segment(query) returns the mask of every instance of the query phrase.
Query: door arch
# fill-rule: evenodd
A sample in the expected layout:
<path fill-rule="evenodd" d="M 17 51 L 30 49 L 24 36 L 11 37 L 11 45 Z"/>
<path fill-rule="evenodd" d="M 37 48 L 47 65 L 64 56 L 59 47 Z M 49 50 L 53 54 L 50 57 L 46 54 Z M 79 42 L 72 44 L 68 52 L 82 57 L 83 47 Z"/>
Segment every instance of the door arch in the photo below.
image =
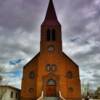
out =
<path fill-rule="evenodd" d="M 47 83 L 49 86 L 51 85 L 55 86 L 56 85 L 56 81 L 52 79 L 49 79 Z"/>

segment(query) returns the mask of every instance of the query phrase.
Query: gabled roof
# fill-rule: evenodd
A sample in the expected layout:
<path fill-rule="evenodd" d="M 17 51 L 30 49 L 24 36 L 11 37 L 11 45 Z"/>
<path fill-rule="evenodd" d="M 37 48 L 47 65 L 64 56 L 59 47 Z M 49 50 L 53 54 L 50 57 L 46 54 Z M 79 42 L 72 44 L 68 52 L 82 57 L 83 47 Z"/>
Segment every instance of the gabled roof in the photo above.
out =
<path fill-rule="evenodd" d="M 17 88 L 12 86 L 6 85 L 0 85 L 0 88 L 4 88 L 11 89 L 18 91 L 19 91 L 21 90 Z"/>
<path fill-rule="evenodd" d="M 69 57 L 63 52 L 62 52 L 65 57 L 75 65 L 76 65 L 77 68 L 79 66 Z"/>
<path fill-rule="evenodd" d="M 32 62 L 37 59 L 38 59 L 38 57 L 40 54 L 40 52 L 34 56 L 28 63 L 24 65 L 24 68 L 26 68 L 28 64 Z"/>

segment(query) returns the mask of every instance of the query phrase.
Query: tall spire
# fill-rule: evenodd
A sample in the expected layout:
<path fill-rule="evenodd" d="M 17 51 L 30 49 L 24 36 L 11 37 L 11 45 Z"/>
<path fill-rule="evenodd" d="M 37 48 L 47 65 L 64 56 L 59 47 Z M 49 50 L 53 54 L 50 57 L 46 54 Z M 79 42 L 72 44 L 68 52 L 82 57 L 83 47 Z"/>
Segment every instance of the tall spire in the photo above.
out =
<path fill-rule="evenodd" d="M 57 18 L 55 10 L 53 3 L 53 2 L 54 1 L 50 0 L 49 3 L 46 15 L 45 19 L 48 20 L 57 20 Z"/>
<path fill-rule="evenodd" d="M 45 25 L 49 24 L 47 25 L 55 24 L 59 24 L 56 14 L 56 12 L 54 7 L 53 0 L 50 0 L 49 3 L 46 14 L 44 22 L 41 24 L 43 25 L 47 24 Z"/>

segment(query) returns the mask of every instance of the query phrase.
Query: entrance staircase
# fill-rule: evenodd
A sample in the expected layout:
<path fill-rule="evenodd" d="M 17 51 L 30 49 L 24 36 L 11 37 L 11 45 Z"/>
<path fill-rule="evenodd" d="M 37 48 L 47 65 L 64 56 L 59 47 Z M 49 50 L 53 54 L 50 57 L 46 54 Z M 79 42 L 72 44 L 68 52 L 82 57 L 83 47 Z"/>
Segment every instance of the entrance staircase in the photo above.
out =
<path fill-rule="evenodd" d="M 42 100 L 60 100 L 59 97 L 44 97 L 44 99 Z"/>
<path fill-rule="evenodd" d="M 60 91 L 59 92 L 59 97 L 44 97 L 43 94 L 43 90 L 41 94 L 41 96 L 36 100 L 67 100 L 63 98 Z"/>

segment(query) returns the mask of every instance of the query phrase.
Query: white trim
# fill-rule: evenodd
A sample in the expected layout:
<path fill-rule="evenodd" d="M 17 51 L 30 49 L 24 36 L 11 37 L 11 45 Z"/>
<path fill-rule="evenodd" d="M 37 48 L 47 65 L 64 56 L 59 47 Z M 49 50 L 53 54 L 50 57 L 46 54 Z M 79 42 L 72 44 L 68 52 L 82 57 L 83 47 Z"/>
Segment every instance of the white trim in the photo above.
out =
<path fill-rule="evenodd" d="M 44 94 L 42 90 L 41 96 L 36 100 L 43 100 L 43 94 Z"/>
<path fill-rule="evenodd" d="M 67 100 L 61 95 L 61 91 L 59 91 L 59 97 L 63 100 Z"/>

